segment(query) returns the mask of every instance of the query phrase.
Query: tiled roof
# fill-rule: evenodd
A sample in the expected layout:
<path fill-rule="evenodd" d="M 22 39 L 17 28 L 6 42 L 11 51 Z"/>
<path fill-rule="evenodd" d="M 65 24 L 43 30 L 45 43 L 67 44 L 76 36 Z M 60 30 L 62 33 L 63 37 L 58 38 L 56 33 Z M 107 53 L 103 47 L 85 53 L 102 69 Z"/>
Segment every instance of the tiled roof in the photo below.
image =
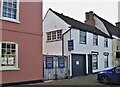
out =
<path fill-rule="evenodd" d="M 120 29 L 109 22 L 95 14 L 94 14 L 97 18 L 101 20 L 107 29 L 110 35 L 114 35 L 120 37 Z"/>
<path fill-rule="evenodd" d="M 50 10 L 60 18 L 65 22 L 70 25 L 71 25 L 72 28 L 76 28 L 81 30 L 93 33 L 99 35 L 110 38 L 112 38 L 95 27 L 93 27 L 89 25 L 86 24 L 74 19 L 64 15 L 52 10 L 53 9 L 48 9 Z"/>

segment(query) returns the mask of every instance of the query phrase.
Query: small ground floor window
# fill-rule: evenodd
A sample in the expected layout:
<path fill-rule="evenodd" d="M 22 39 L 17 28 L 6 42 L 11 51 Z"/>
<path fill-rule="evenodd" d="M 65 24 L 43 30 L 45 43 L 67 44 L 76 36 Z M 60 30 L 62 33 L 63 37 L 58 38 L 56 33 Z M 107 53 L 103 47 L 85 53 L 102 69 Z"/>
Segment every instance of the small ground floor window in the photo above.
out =
<path fill-rule="evenodd" d="M 108 55 L 104 55 L 104 68 L 107 68 L 108 66 Z"/>
<path fill-rule="evenodd" d="M 1 48 L 0 52 L 1 56 L 0 54 L 1 57 L 0 62 L 1 60 L 0 64 L 1 70 L 10 70 L 18 68 L 18 44 L 17 44 L 13 42 L 1 42 L 0 45 L 1 43 L 0 48 Z"/>
<path fill-rule="evenodd" d="M 98 55 L 92 55 L 92 64 L 93 70 L 98 69 Z"/>

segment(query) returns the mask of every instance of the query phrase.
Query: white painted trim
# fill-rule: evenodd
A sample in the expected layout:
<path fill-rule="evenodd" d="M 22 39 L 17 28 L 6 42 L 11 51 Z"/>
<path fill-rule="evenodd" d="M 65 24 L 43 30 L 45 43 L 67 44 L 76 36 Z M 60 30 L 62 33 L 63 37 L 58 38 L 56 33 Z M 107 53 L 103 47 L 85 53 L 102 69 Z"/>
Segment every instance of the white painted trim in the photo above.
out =
<path fill-rule="evenodd" d="M 3 41 L 1 43 L 0 41 L 0 45 L 2 43 L 6 43 L 15 44 L 19 44 L 15 42 Z"/>
<path fill-rule="evenodd" d="M 55 28 L 55 30 L 46 31 L 45 33 L 48 33 L 56 31 L 61 31 L 59 30 L 63 31 L 63 28 Z"/>
<path fill-rule="evenodd" d="M 0 20 L 2 18 L 3 6 L 3 0 L 1 0 L 1 14 L 0 12 L 1 16 L 0 14 Z"/>
<path fill-rule="evenodd" d="M 10 68 L 6 67 L 2 67 L 1 66 L 0 71 L 5 71 L 12 70 L 10 71 L 15 70 L 20 70 L 20 68 L 14 67 L 8 67 Z"/>
<path fill-rule="evenodd" d="M 70 76 L 74 76 L 72 74 L 72 57 L 71 53 L 69 54 L 70 60 Z"/>
<path fill-rule="evenodd" d="M 0 59 L 0 71 L 5 70 L 20 70 L 18 66 L 18 44 L 16 42 L 12 42 L 5 41 L 1 42 L 0 43 L 0 57 L 2 53 L 1 50 L 2 47 L 1 46 L 2 43 L 5 43 L 16 44 L 16 53 L 15 66 L 1 66 L 1 56 Z"/>
<path fill-rule="evenodd" d="M 20 23 L 19 18 L 19 2 L 20 4 L 19 0 L 17 0 L 17 8 L 16 19 L 5 17 L 2 16 L 3 8 L 3 0 L 1 0 L 1 13 L 0 20 L 3 20 L 12 22 L 16 23 Z"/>
<path fill-rule="evenodd" d="M 15 23 L 20 23 L 20 21 L 17 21 L 17 20 L 5 17 L 0 17 L 0 21 L 1 20 L 7 21 Z"/>
<path fill-rule="evenodd" d="M 89 69 L 88 60 L 88 54 L 86 54 L 86 74 L 88 74 L 88 67 Z"/>
<path fill-rule="evenodd" d="M 111 36 L 115 39 L 119 39 L 120 38 L 114 35 Z"/>

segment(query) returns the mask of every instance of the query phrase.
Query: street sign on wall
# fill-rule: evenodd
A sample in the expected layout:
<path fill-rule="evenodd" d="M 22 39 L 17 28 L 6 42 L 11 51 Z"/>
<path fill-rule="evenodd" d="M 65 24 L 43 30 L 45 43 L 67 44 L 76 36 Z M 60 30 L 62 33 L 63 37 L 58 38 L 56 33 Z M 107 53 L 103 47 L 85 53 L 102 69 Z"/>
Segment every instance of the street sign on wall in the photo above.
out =
<path fill-rule="evenodd" d="M 70 51 L 74 50 L 74 44 L 73 40 L 68 40 L 68 51 Z"/>

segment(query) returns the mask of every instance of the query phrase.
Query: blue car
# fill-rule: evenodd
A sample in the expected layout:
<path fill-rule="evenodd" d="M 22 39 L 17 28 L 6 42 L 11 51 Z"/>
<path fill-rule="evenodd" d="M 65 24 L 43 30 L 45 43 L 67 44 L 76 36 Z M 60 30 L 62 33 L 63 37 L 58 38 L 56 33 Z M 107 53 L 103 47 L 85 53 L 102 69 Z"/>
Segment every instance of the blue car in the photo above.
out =
<path fill-rule="evenodd" d="M 115 83 L 120 84 L 120 65 L 118 66 L 117 66 L 109 70 L 102 71 L 98 73 L 97 78 L 98 81 L 104 84 Z"/>

